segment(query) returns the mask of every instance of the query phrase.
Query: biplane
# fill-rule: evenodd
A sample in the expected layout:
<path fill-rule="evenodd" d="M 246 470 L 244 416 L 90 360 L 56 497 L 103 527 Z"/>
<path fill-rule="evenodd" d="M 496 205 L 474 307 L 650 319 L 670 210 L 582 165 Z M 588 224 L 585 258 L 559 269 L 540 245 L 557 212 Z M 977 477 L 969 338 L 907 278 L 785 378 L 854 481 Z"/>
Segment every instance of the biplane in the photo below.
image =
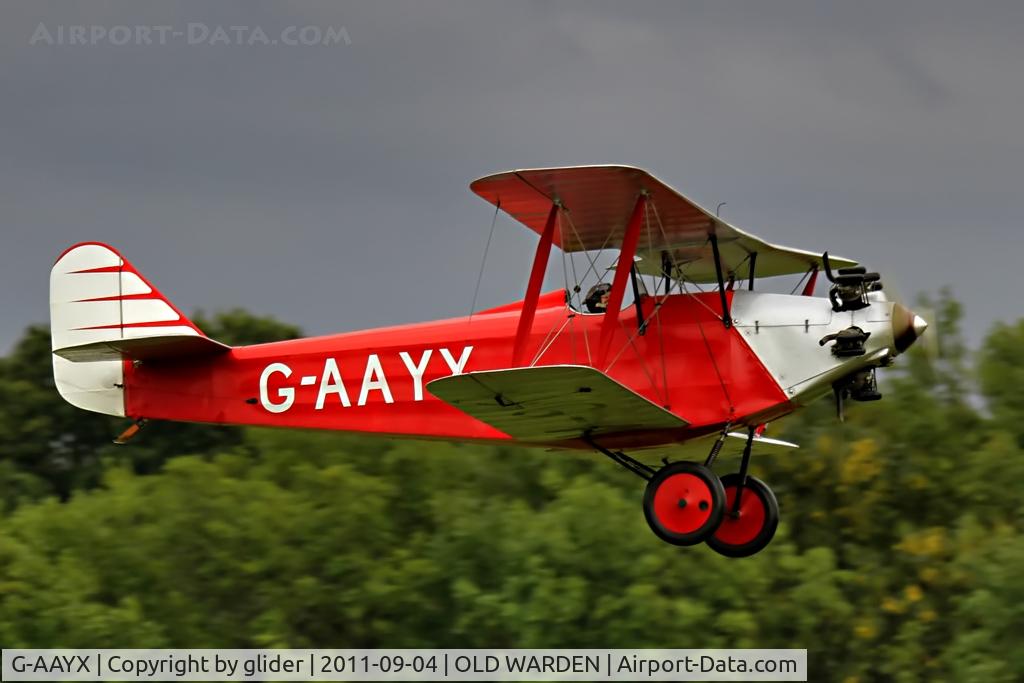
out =
<path fill-rule="evenodd" d="M 767 424 L 831 392 L 842 416 L 844 401 L 880 399 L 874 373 L 908 348 L 927 328 L 923 319 L 885 297 L 879 277 L 850 260 L 771 244 L 727 223 L 643 170 L 623 165 L 515 170 L 475 180 L 471 191 L 540 236 L 523 300 L 453 319 L 233 348 L 208 337 L 112 247 L 99 243 L 80 243 L 63 252 L 51 271 L 50 294 L 54 378 L 60 394 L 76 407 L 134 420 L 118 441 L 125 442 L 150 420 L 326 429 L 425 439 L 489 441 L 599 453 L 647 482 L 641 504 L 648 526 L 663 540 L 683 547 L 703 542 L 727 557 L 749 556 L 763 549 L 774 536 L 780 513 L 772 489 L 748 472 L 751 455 L 797 447 L 764 434 Z M 555 246 L 563 261 L 585 255 L 596 283 L 585 295 L 579 280 L 545 294 L 542 284 Z M 801 293 L 777 294 L 754 288 L 763 277 L 804 275 Z M 713 465 L 726 450 L 740 456 L 739 470 L 719 476 Z M 593 253 L 618 250 L 614 269 L 596 268 Z M 820 272 L 829 280 L 828 297 L 813 296 Z"/>

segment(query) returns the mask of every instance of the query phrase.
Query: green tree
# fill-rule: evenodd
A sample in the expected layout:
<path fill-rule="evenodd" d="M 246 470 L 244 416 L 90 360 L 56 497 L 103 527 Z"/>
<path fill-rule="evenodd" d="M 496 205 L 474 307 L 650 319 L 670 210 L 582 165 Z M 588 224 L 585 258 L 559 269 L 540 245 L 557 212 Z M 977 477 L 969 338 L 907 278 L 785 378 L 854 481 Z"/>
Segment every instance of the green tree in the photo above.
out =
<path fill-rule="evenodd" d="M 300 338 L 303 334 L 299 327 L 279 321 L 272 317 L 255 315 L 243 309 L 237 308 L 219 312 L 209 316 L 201 310 L 192 316 L 192 320 L 206 335 L 223 343 L 233 346 L 251 345 Z"/>
<path fill-rule="evenodd" d="M 998 323 L 987 336 L 981 349 L 979 363 L 979 378 L 981 390 L 993 415 L 1002 426 L 1016 436 L 1020 445 L 1024 447 L 1024 354 L 1024 318 L 1013 324 Z"/>
<path fill-rule="evenodd" d="M 36 325 L 28 328 L 11 353 L 0 361 L 0 480 L 3 484 L 3 504 L 8 510 L 22 499 L 52 494 L 66 501 L 75 490 L 95 487 L 101 480 L 106 461 L 128 461 L 139 474 L 157 472 L 168 458 L 184 453 L 201 453 L 242 443 L 239 428 L 202 425 L 150 424 L 130 449 L 114 447 L 111 442 L 127 425 L 124 420 L 79 410 L 63 401 L 56 390 L 52 375 L 50 334 L 46 326 Z M 235 309 L 208 318 L 201 313 L 195 317 L 198 326 L 211 336 L 228 344 L 251 344 L 299 337 L 301 333 L 297 327 Z"/>
<path fill-rule="evenodd" d="M 802 443 L 802 449 L 786 456 L 753 458 L 753 473 L 774 486 L 782 509 L 782 521 L 773 544 L 756 557 L 731 561 L 702 548 L 679 549 L 660 542 L 646 529 L 639 502 L 643 483 L 596 456 L 537 451 L 502 445 L 422 443 L 318 432 L 239 428 L 230 439 L 185 441 L 190 426 L 145 433 L 124 450 L 102 445 L 114 430 L 97 430 L 95 451 L 88 449 L 85 430 L 74 438 L 93 484 L 74 483 L 71 501 L 31 500 L 33 483 L 50 481 L 27 465 L 67 447 L 39 435 L 62 425 L 31 394 L 49 378 L 46 330 L 35 329 L 0 366 L 1 484 L 26 493 L 8 498 L 14 510 L 0 517 L 0 642 L 10 647 L 378 647 L 808 647 L 812 681 L 1012 681 L 1024 679 L 1024 662 L 1017 646 L 1024 624 L 1024 449 L 1020 441 L 1018 357 L 1024 321 L 996 327 L 985 341 L 975 370 L 959 336 L 959 305 L 941 293 L 931 331 L 943 341 L 930 352 L 921 343 L 882 374 L 883 402 L 851 405 L 847 422 L 839 424 L 826 400 L 786 420 L 770 432 Z M 143 476 L 130 453 L 151 448 L 155 433 L 163 458 L 158 473 Z M 202 324 L 216 338 L 253 340 L 262 326 L 242 318 L 235 339 L 212 320 Z M 723 456 L 715 469 L 729 472 L 737 463 Z M 987 405 L 970 397 L 977 385 Z M 68 418 L 93 416 L 69 409 Z"/>
<path fill-rule="evenodd" d="M 103 471 L 102 460 L 113 435 L 119 432 L 119 420 L 80 410 L 66 403 L 57 393 L 53 379 L 49 330 L 42 325 L 28 328 L 11 353 L 0 360 L 0 470 L 5 481 L 4 498 L 8 509 L 21 498 L 52 494 L 66 500 L 74 489 L 96 486 Z"/>

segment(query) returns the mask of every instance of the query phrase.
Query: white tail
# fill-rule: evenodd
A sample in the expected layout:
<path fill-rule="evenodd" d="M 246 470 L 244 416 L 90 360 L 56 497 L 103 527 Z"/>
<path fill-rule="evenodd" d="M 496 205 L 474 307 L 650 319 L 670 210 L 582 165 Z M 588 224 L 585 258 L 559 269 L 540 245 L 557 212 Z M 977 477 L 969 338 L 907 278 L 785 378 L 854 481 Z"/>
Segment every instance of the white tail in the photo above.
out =
<path fill-rule="evenodd" d="M 79 408 L 112 415 L 125 416 L 122 359 L 75 363 L 60 355 L 73 348 L 93 347 L 129 339 L 204 337 L 201 331 L 157 290 L 113 248 L 99 243 L 84 243 L 73 246 L 63 253 L 52 268 L 50 282 L 50 310 L 54 376 L 57 389 L 65 400 Z"/>

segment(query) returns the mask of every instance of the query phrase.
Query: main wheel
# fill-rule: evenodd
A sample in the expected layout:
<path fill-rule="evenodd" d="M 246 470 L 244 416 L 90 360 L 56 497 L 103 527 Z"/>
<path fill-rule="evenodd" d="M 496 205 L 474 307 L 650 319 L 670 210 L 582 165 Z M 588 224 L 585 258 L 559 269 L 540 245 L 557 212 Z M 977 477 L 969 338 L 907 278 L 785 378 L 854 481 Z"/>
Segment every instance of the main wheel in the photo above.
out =
<path fill-rule="evenodd" d="M 644 514 L 649 525 L 657 536 L 668 543 L 681 546 L 695 545 L 707 539 L 721 521 L 725 508 L 725 493 L 719 478 L 708 468 L 693 462 L 682 461 L 668 464 L 657 472 L 648 482 L 643 499 Z"/>
<path fill-rule="evenodd" d="M 738 514 L 733 515 L 733 505 L 738 489 L 740 478 L 738 472 L 721 477 L 726 499 L 723 519 L 715 531 L 707 540 L 707 544 L 718 553 L 730 557 L 746 557 L 755 554 L 767 546 L 775 534 L 779 520 L 779 509 L 775 495 L 765 483 L 752 476 L 748 476 L 742 492 Z"/>

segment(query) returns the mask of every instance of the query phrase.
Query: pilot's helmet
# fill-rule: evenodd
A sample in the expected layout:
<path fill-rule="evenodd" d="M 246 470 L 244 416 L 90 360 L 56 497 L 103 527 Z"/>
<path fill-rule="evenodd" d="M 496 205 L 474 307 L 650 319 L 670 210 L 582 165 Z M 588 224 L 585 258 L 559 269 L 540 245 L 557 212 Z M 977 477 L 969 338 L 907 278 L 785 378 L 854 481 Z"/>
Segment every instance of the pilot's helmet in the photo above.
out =
<path fill-rule="evenodd" d="M 597 283 L 588 290 L 584 303 L 589 313 L 602 313 L 606 311 L 607 303 L 605 297 L 610 294 L 611 286 L 609 283 Z"/>

